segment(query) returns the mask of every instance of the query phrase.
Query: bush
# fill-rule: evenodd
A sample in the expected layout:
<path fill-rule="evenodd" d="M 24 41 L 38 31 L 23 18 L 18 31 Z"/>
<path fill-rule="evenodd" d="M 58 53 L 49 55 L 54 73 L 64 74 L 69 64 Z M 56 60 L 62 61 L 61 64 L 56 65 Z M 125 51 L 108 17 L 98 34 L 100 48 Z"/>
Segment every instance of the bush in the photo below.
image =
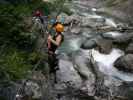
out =
<path fill-rule="evenodd" d="M 35 48 L 36 37 L 35 37 L 34 33 L 33 33 L 26 29 L 27 25 L 25 24 L 28 24 L 23 21 L 29 17 L 32 17 L 33 13 L 35 9 L 40 9 L 43 11 L 45 11 L 45 14 L 49 14 L 50 12 L 49 7 L 48 7 L 50 4 L 42 2 L 39 0 L 34 0 L 27 4 L 21 3 L 23 4 L 17 4 L 17 2 L 11 2 L 11 4 L 0 4 L 0 19 L 1 17 L 0 24 L 0 55 L 1 53 L 0 60 L 0 78 L 1 78 L 0 82 L 6 82 L 15 81 L 24 78 L 28 71 L 30 71 L 39 59 L 40 59 L 39 55 L 36 51 L 35 53 L 34 50 Z M 33 53 L 34 52 L 34 54 L 39 56 L 35 57 L 34 63 L 33 64 L 30 58 Z M 21 1 L 23 0 L 19 0 Z"/>
<path fill-rule="evenodd" d="M 0 82 L 6 82 L 15 81 L 24 78 L 28 71 L 32 69 L 39 59 L 44 59 L 44 54 L 43 56 L 39 53 L 34 50 L 37 48 L 35 48 L 37 36 L 38 35 L 34 33 L 36 32 L 31 32 L 29 27 L 27 24 L 30 19 L 27 19 L 31 17 L 36 9 L 40 9 L 46 15 L 47 15 L 51 14 L 51 12 L 58 12 L 60 8 L 63 4 L 65 2 L 62 2 L 59 0 L 54 1 L 54 4 L 46 2 L 42 2 L 42 0 L 23 0 L 25 1 L 19 0 L 6 0 L 6 1 L 10 2 L 6 4 L 0 4 L 0 28 L 0 55 L 1 53 L 0 60 L 0 78 L 1 78 Z M 66 8 L 64 9 L 69 9 L 67 8 Z"/>
<path fill-rule="evenodd" d="M 27 56 L 26 58 L 27 53 L 18 51 L 14 49 L 10 49 L 9 52 L 7 49 L 7 52 L 5 52 L 1 55 L 0 60 L 0 74 L 1 82 L 4 81 L 10 82 L 11 81 L 16 81 L 18 79 L 24 78 L 27 72 L 32 66 L 28 61 Z"/>

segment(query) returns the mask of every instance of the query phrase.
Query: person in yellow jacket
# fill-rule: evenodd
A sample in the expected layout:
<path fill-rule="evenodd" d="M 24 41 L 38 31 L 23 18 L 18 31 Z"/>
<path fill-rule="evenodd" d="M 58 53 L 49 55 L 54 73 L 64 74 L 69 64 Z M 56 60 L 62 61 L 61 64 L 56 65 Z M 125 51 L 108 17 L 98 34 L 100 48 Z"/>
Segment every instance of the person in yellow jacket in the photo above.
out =
<path fill-rule="evenodd" d="M 53 25 L 54 30 L 55 28 L 56 34 L 53 36 L 49 34 L 47 41 L 48 51 L 48 56 L 49 54 L 48 58 L 48 62 L 50 67 L 50 73 L 55 73 L 57 69 L 55 68 L 58 68 L 57 65 L 58 67 L 57 63 L 58 65 L 58 60 L 56 58 L 56 54 L 55 53 L 56 49 L 60 46 L 63 41 L 64 37 L 62 33 L 64 30 L 64 26 L 60 23 L 57 22 L 57 23 Z"/>

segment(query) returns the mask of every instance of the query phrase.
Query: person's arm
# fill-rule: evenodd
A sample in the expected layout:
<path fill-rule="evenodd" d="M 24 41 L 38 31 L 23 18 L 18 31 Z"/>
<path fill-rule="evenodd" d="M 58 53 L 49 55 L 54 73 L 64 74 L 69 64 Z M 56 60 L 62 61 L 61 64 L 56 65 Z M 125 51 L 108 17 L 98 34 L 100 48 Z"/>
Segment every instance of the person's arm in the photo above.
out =
<path fill-rule="evenodd" d="M 49 38 L 51 42 L 57 46 L 60 46 L 62 38 L 62 36 L 60 34 L 56 39 L 56 41 L 54 40 L 50 37 Z"/>
<path fill-rule="evenodd" d="M 50 43 L 51 45 L 51 42 L 49 38 L 51 38 L 51 36 L 49 34 L 47 41 L 47 47 L 50 48 L 51 47 Z"/>

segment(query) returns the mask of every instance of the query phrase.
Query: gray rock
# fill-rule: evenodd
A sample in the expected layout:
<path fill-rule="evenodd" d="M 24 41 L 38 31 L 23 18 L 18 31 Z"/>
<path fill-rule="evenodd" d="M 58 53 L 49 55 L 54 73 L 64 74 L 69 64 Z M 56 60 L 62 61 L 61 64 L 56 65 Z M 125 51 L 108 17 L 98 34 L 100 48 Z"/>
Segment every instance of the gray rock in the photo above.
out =
<path fill-rule="evenodd" d="M 105 38 L 110 39 L 114 39 L 119 37 L 123 34 L 116 32 L 106 32 L 108 33 L 104 33 L 101 35 Z"/>
<path fill-rule="evenodd" d="M 126 55 L 121 57 L 117 59 L 115 63 L 114 64 L 114 65 L 116 68 L 125 72 L 133 72 L 133 54 L 128 54 Z"/>
<path fill-rule="evenodd" d="M 133 37 L 133 33 L 126 33 L 122 35 L 121 36 L 114 39 L 114 43 L 127 43 L 131 41 Z"/>
<path fill-rule="evenodd" d="M 100 40 L 100 38 L 96 40 L 97 46 L 98 46 L 98 50 L 102 53 L 109 54 L 111 52 L 112 48 L 112 40 L 103 39 L 101 38 Z"/>
<path fill-rule="evenodd" d="M 60 70 L 57 73 L 57 77 L 58 83 L 61 89 L 62 88 L 66 88 L 67 86 L 73 88 L 71 91 L 72 91 L 76 90 L 81 91 L 87 95 L 88 97 L 90 96 L 94 96 L 95 80 L 95 76 L 92 71 L 91 66 L 89 63 L 89 62 L 88 58 L 85 57 L 82 52 L 78 51 L 76 52 L 75 52 L 71 55 L 73 56 L 71 61 L 60 59 L 59 62 L 59 66 Z M 60 84 L 65 84 L 63 85 L 65 86 L 61 87 L 62 85 Z M 67 89 L 69 89 L 68 87 Z"/>
<path fill-rule="evenodd" d="M 80 23 L 81 21 L 81 17 L 79 15 L 73 14 L 73 15 L 66 17 L 64 24 L 69 24 L 73 22 L 74 23 Z"/>
<path fill-rule="evenodd" d="M 74 68 L 72 62 L 67 60 L 61 60 L 63 59 L 59 60 L 59 69 L 60 69 L 57 73 L 57 79 L 59 83 L 64 83 L 71 82 L 71 84 L 73 84 L 77 87 L 79 87 L 81 83 L 81 79 L 77 72 Z"/>
<path fill-rule="evenodd" d="M 133 42 L 131 42 L 126 49 L 126 53 L 133 53 Z"/>
<path fill-rule="evenodd" d="M 18 90 L 16 95 L 16 99 L 20 100 L 24 100 L 22 99 L 27 100 L 28 98 L 37 99 L 41 99 L 42 95 L 42 92 L 40 86 L 37 82 L 31 80 L 27 80 L 29 81 L 25 81 L 23 84 L 22 82 L 22 86 L 17 88 L 19 89 Z"/>
<path fill-rule="evenodd" d="M 91 39 L 92 40 L 86 39 L 88 40 L 85 40 L 81 46 L 81 48 L 86 49 L 91 49 L 97 46 L 97 45 L 95 41 Z"/>
<path fill-rule="evenodd" d="M 92 27 L 93 28 L 103 26 L 104 23 L 103 22 L 98 20 L 100 18 L 93 18 L 93 15 L 92 18 L 90 18 L 86 17 L 82 18 L 82 21 L 81 26 L 84 27 Z"/>
<path fill-rule="evenodd" d="M 83 36 L 88 38 L 93 35 L 94 34 L 91 34 L 95 32 L 90 28 L 86 27 L 88 28 L 84 27 L 86 28 L 81 28 L 81 31 Z"/>
<path fill-rule="evenodd" d="M 79 27 L 75 27 L 71 29 L 71 33 L 76 34 L 77 35 L 81 33 L 81 28 Z"/>
<path fill-rule="evenodd" d="M 31 81 L 30 81 L 26 83 L 26 85 L 25 89 L 26 95 L 30 96 L 34 99 L 40 99 L 42 95 L 40 86 L 35 82 Z"/>
<path fill-rule="evenodd" d="M 132 23 L 132 16 L 131 18 L 132 14 L 131 12 L 133 11 L 133 10 L 131 6 L 132 6 L 132 0 L 128 0 L 119 2 L 116 3 L 116 0 L 99 0 L 99 3 L 103 4 L 101 5 L 102 6 L 98 8 L 101 8 L 97 10 L 101 13 L 103 12 L 103 13 L 108 15 L 113 16 L 118 20 L 116 21 L 120 20 L 121 21 L 125 21 L 129 23 Z M 105 6 L 106 4 L 106 8 Z"/>
<path fill-rule="evenodd" d="M 95 82 L 95 76 L 92 70 L 91 62 L 89 61 L 87 57 L 85 57 L 82 51 L 77 51 L 75 54 L 75 56 L 73 58 L 74 67 L 84 81 L 83 85 L 82 83 L 83 87 L 83 88 L 80 89 L 83 90 L 87 90 L 89 96 L 93 96 L 95 92 L 94 89 L 95 91 L 95 84 L 94 86 Z"/>

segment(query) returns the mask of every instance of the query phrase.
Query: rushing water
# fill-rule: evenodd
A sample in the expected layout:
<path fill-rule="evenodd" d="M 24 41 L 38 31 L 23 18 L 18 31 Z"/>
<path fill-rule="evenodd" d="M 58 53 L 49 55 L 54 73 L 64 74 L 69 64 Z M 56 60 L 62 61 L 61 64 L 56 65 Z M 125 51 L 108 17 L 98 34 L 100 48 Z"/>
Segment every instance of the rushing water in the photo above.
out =
<path fill-rule="evenodd" d="M 103 72 L 103 73 L 116 78 L 126 81 L 133 81 L 133 74 L 126 73 L 118 71 L 113 65 L 116 60 L 117 59 L 121 56 L 124 55 L 124 52 L 118 49 L 113 48 L 109 55 L 102 54 L 98 51 L 94 50 L 91 50 L 93 51 L 92 56 L 93 54 L 94 59 L 97 63 L 101 72 Z M 61 47 L 57 50 L 59 54 L 60 53 L 69 53 L 79 50 L 81 50 L 80 47 L 83 41 L 83 37 L 80 37 L 84 35 L 82 35 L 77 38 L 72 38 L 65 40 Z M 105 20 L 106 25 L 113 27 L 117 27 L 116 23 L 113 20 L 113 19 L 102 17 L 104 16 L 100 16 L 94 13 L 88 13 L 82 12 L 84 13 L 80 13 L 86 17 L 91 18 L 95 18 L 97 19 L 104 18 Z M 121 35 L 121 33 L 117 32 L 109 32 L 105 34 L 112 35 L 113 37 L 117 37 Z M 90 50 L 84 50 L 86 56 L 90 51 Z M 88 56 L 89 58 L 89 55 Z"/>
<path fill-rule="evenodd" d="M 116 27 L 117 27 L 116 23 L 112 20 L 114 19 L 107 18 L 105 23 L 109 26 Z"/>
<path fill-rule="evenodd" d="M 115 38 L 116 37 L 118 37 L 122 35 L 121 33 L 117 32 L 108 32 L 104 34 L 109 35 L 110 35 Z"/>
<path fill-rule="evenodd" d="M 82 42 L 83 38 L 78 37 L 76 38 L 72 38 L 64 41 L 62 45 L 57 51 L 57 52 L 62 53 L 71 53 L 71 52 L 79 50 L 80 46 Z"/>
<path fill-rule="evenodd" d="M 100 71 L 106 74 L 120 79 L 126 81 L 133 81 L 133 74 L 126 73 L 118 71 L 113 65 L 117 58 L 118 58 L 123 55 L 124 55 L 124 52 L 118 49 L 116 49 L 114 48 L 111 52 L 111 53 L 107 55 L 99 53 L 98 51 L 94 50 L 92 56 L 93 54 L 94 59 L 98 64 Z"/>
<path fill-rule="evenodd" d="M 93 49 L 92 52 L 93 50 L 92 54 L 94 58 L 94 59 L 97 63 L 99 67 L 100 71 L 107 75 L 120 79 L 124 81 L 133 81 L 133 74 L 131 74 L 124 72 L 118 71 L 113 65 L 117 58 L 118 58 L 123 55 L 124 55 L 124 52 L 118 49 L 114 49 L 116 48 L 112 49 L 111 53 L 109 54 L 103 54 L 98 51 Z M 69 53 L 79 50 L 81 50 L 80 47 L 81 40 L 79 39 L 74 39 L 66 41 L 65 42 L 59 50 L 58 52 L 63 53 Z M 87 55 L 89 59 L 89 52 L 92 50 L 83 50 L 85 54 L 86 57 Z"/>

